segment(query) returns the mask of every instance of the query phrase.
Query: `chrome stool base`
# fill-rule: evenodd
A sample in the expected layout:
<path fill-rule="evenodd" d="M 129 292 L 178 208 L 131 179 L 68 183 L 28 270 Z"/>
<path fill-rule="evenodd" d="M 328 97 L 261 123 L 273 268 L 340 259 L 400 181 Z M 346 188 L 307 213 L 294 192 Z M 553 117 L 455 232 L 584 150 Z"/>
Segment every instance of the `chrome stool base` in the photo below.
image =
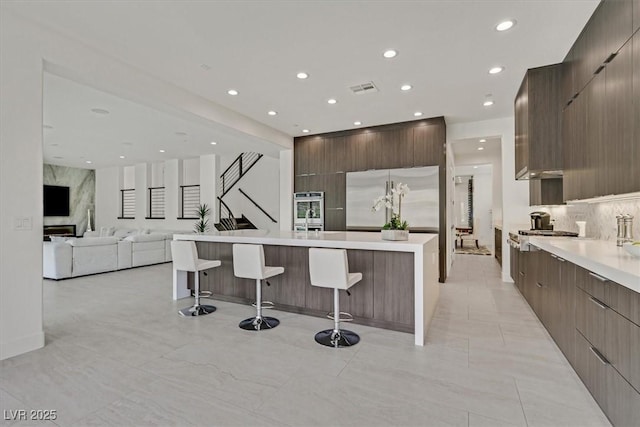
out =
<path fill-rule="evenodd" d="M 211 305 L 193 305 L 195 306 L 185 308 L 178 311 L 181 316 L 188 317 L 202 316 L 207 315 L 216 311 L 216 307 Z"/>
<path fill-rule="evenodd" d="M 351 331 L 343 329 L 336 333 L 333 329 L 328 329 L 317 333 L 315 336 L 315 341 L 320 344 L 330 347 L 338 348 L 349 347 L 357 344 L 360 340 L 359 335 Z"/>
<path fill-rule="evenodd" d="M 278 326 L 280 322 L 278 319 L 271 317 L 266 317 L 255 317 L 249 318 L 244 320 L 239 323 L 239 328 L 250 331 L 256 331 L 272 329 Z"/>

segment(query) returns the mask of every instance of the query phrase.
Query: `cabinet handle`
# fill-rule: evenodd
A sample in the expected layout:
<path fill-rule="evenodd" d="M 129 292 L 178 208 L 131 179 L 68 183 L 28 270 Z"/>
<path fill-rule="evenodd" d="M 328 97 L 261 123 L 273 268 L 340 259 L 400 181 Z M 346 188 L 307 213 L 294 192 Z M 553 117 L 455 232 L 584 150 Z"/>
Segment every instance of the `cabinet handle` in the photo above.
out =
<path fill-rule="evenodd" d="M 565 262 L 566 260 L 562 258 L 558 257 L 555 258 L 560 262 Z"/>
<path fill-rule="evenodd" d="M 598 360 L 604 365 L 609 365 L 610 363 L 595 347 L 591 346 L 590 347 L 591 352 L 598 358 Z"/>
<path fill-rule="evenodd" d="M 556 255 L 552 254 L 550 254 L 551 257 L 555 259 L 559 259 L 558 258 Z"/>
<path fill-rule="evenodd" d="M 519 272 L 519 275 L 523 277 L 525 276 L 524 272 Z"/>
<path fill-rule="evenodd" d="M 589 272 L 589 275 L 594 278 L 602 282 L 608 282 L 609 280 L 601 276 L 591 272 Z"/>
<path fill-rule="evenodd" d="M 596 305 L 602 309 L 606 309 L 609 307 L 597 299 L 593 297 L 589 297 L 589 300 Z"/>
<path fill-rule="evenodd" d="M 536 282 L 536 286 L 540 288 L 543 288 L 543 285 L 538 282 Z"/>

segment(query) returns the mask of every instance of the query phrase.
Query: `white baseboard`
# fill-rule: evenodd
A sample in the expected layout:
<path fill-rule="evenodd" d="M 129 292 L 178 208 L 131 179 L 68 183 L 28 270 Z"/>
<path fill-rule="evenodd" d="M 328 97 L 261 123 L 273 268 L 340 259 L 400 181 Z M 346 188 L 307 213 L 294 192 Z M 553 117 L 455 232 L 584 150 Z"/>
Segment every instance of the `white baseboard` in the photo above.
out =
<path fill-rule="evenodd" d="M 0 360 L 2 360 L 41 348 L 44 346 L 44 333 L 42 330 L 41 332 L 8 342 L 4 342 L 0 343 Z"/>

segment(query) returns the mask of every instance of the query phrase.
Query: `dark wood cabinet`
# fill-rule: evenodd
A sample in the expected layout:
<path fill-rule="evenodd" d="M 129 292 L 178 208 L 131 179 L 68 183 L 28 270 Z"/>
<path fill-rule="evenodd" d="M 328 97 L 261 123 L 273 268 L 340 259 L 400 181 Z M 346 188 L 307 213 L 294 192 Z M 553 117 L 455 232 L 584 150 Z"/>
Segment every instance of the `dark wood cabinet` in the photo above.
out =
<path fill-rule="evenodd" d="M 510 253 L 510 276 L 518 288 L 520 289 L 519 268 L 519 253 L 520 253 L 519 249 L 512 246 L 510 246 L 509 255 Z"/>
<path fill-rule="evenodd" d="M 598 180 L 601 170 L 604 165 L 604 161 L 600 156 L 601 147 L 605 144 L 604 124 L 605 110 L 604 102 L 605 98 L 605 73 L 601 72 L 594 77 L 594 78 L 584 90 L 584 98 L 586 105 L 585 138 L 583 142 L 584 158 L 585 162 L 582 177 L 580 184 L 585 192 L 584 197 L 594 197 L 604 195 L 603 190 L 604 184 Z M 607 143 L 607 147 L 612 148 Z"/>
<path fill-rule="evenodd" d="M 370 131 L 365 133 L 358 133 L 345 136 L 346 148 L 346 171 L 361 171 L 369 169 L 368 166 L 368 161 L 369 157 L 366 153 L 370 150 L 371 144 L 371 135 Z"/>
<path fill-rule="evenodd" d="M 430 166 L 443 164 L 444 160 L 444 146 L 446 139 L 444 120 L 431 120 L 423 125 L 419 125 L 413 128 L 413 166 Z"/>
<path fill-rule="evenodd" d="M 524 271 L 525 284 L 522 288 L 523 295 L 588 389 L 614 426 L 634 426 L 640 416 L 640 333 L 640 302 L 640 294 L 545 251 L 520 252 L 520 271 Z"/>
<path fill-rule="evenodd" d="M 563 200 L 574 200 L 580 198 L 582 190 L 580 183 L 580 178 L 583 171 L 584 156 L 583 137 L 584 128 L 578 125 L 582 123 L 582 116 L 584 112 L 584 96 L 577 96 L 570 104 L 565 107 L 562 113 L 562 131 L 564 158 L 563 191 Z"/>
<path fill-rule="evenodd" d="M 561 86 L 563 110 L 562 115 L 562 141 L 564 145 L 564 168 L 563 197 L 565 201 L 640 191 L 640 168 L 636 167 L 640 160 L 640 105 L 640 51 L 636 17 L 639 12 L 638 0 L 604 0 L 598 7 L 565 58 Z"/>
<path fill-rule="evenodd" d="M 575 342 L 576 342 L 574 367 L 576 372 L 596 401 L 606 413 L 607 379 L 608 372 L 607 367 L 606 360 L 590 342 L 576 329 L 575 332 Z"/>
<path fill-rule="evenodd" d="M 603 37 L 602 57 L 601 61 L 605 62 L 625 44 L 633 34 L 633 2 L 636 0 L 605 0 L 602 4 L 600 13 L 602 16 L 601 22 Z"/>
<path fill-rule="evenodd" d="M 628 154 L 635 166 L 627 171 L 628 175 L 629 184 L 636 183 L 633 187 L 629 186 L 624 188 L 631 188 L 631 191 L 640 191 L 640 167 L 637 166 L 640 164 L 640 31 L 636 31 L 631 41 L 633 50 L 632 56 L 633 60 L 632 90 L 633 96 L 633 112 L 634 134 L 632 143 Z M 637 0 L 635 4 L 640 11 L 640 5 Z"/>
<path fill-rule="evenodd" d="M 500 266 L 502 266 L 502 250 L 503 246 L 502 239 L 502 230 L 498 227 L 494 228 L 494 255 L 496 259 Z"/>
<path fill-rule="evenodd" d="M 633 153 L 638 143 L 634 141 L 634 104 L 633 91 L 629 90 L 632 86 L 633 68 L 633 56 L 632 41 L 622 47 L 615 58 L 605 67 L 605 85 L 604 130 L 605 140 L 601 141 L 598 158 L 602 164 L 597 169 L 596 181 L 600 184 L 598 190 L 599 195 L 627 193 L 640 189 L 640 177 L 634 183 L 632 175 L 637 175 L 638 167 L 638 159 L 634 157 Z"/>
<path fill-rule="evenodd" d="M 414 158 L 413 153 L 414 149 L 413 128 L 402 127 L 373 133 L 371 137 L 371 146 L 367 155 L 370 156 L 368 160 L 368 169 L 405 168 L 414 166 Z"/>
<path fill-rule="evenodd" d="M 639 28 L 640 30 L 640 0 L 633 0 L 632 10 L 633 16 L 633 21 L 632 30 L 635 34 Z"/>
<path fill-rule="evenodd" d="M 611 309 L 608 309 L 605 315 L 605 340 L 604 353 L 607 359 L 616 370 L 635 388 L 640 390 L 640 346 L 640 327 L 623 316 Z"/>
<path fill-rule="evenodd" d="M 529 206 L 544 205 L 559 205 L 564 204 L 563 199 L 563 178 L 547 178 L 545 179 L 533 179 L 529 180 Z"/>
<path fill-rule="evenodd" d="M 324 172 L 329 174 L 341 172 L 345 172 L 347 169 L 347 144 L 345 136 L 338 136 L 336 137 L 328 137 L 323 139 Z"/>
<path fill-rule="evenodd" d="M 562 95 L 561 90 L 562 78 L 562 63 L 548 66 L 530 69 L 526 73 L 515 100 L 515 134 L 516 166 L 515 175 L 516 179 L 538 178 L 542 173 L 563 170 L 563 156 L 561 122 Z"/>

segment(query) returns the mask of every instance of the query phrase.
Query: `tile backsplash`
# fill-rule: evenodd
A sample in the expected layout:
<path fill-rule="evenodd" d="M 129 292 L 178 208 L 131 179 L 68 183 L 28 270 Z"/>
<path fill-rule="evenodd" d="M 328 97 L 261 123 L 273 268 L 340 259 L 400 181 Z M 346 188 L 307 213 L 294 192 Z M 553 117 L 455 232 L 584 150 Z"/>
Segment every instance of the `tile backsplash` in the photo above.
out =
<path fill-rule="evenodd" d="M 554 229 L 578 232 L 578 226 L 574 223 L 577 221 L 586 221 L 586 237 L 604 240 L 615 240 L 617 230 L 616 215 L 621 214 L 630 214 L 634 216 L 633 223 L 634 240 L 640 240 L 640 198 L 635 200 L 613 201 L 596 203 L 567 205 L 565 206 L 541 207 L 538 209 L 549 213 L 554 221 Z"/>

